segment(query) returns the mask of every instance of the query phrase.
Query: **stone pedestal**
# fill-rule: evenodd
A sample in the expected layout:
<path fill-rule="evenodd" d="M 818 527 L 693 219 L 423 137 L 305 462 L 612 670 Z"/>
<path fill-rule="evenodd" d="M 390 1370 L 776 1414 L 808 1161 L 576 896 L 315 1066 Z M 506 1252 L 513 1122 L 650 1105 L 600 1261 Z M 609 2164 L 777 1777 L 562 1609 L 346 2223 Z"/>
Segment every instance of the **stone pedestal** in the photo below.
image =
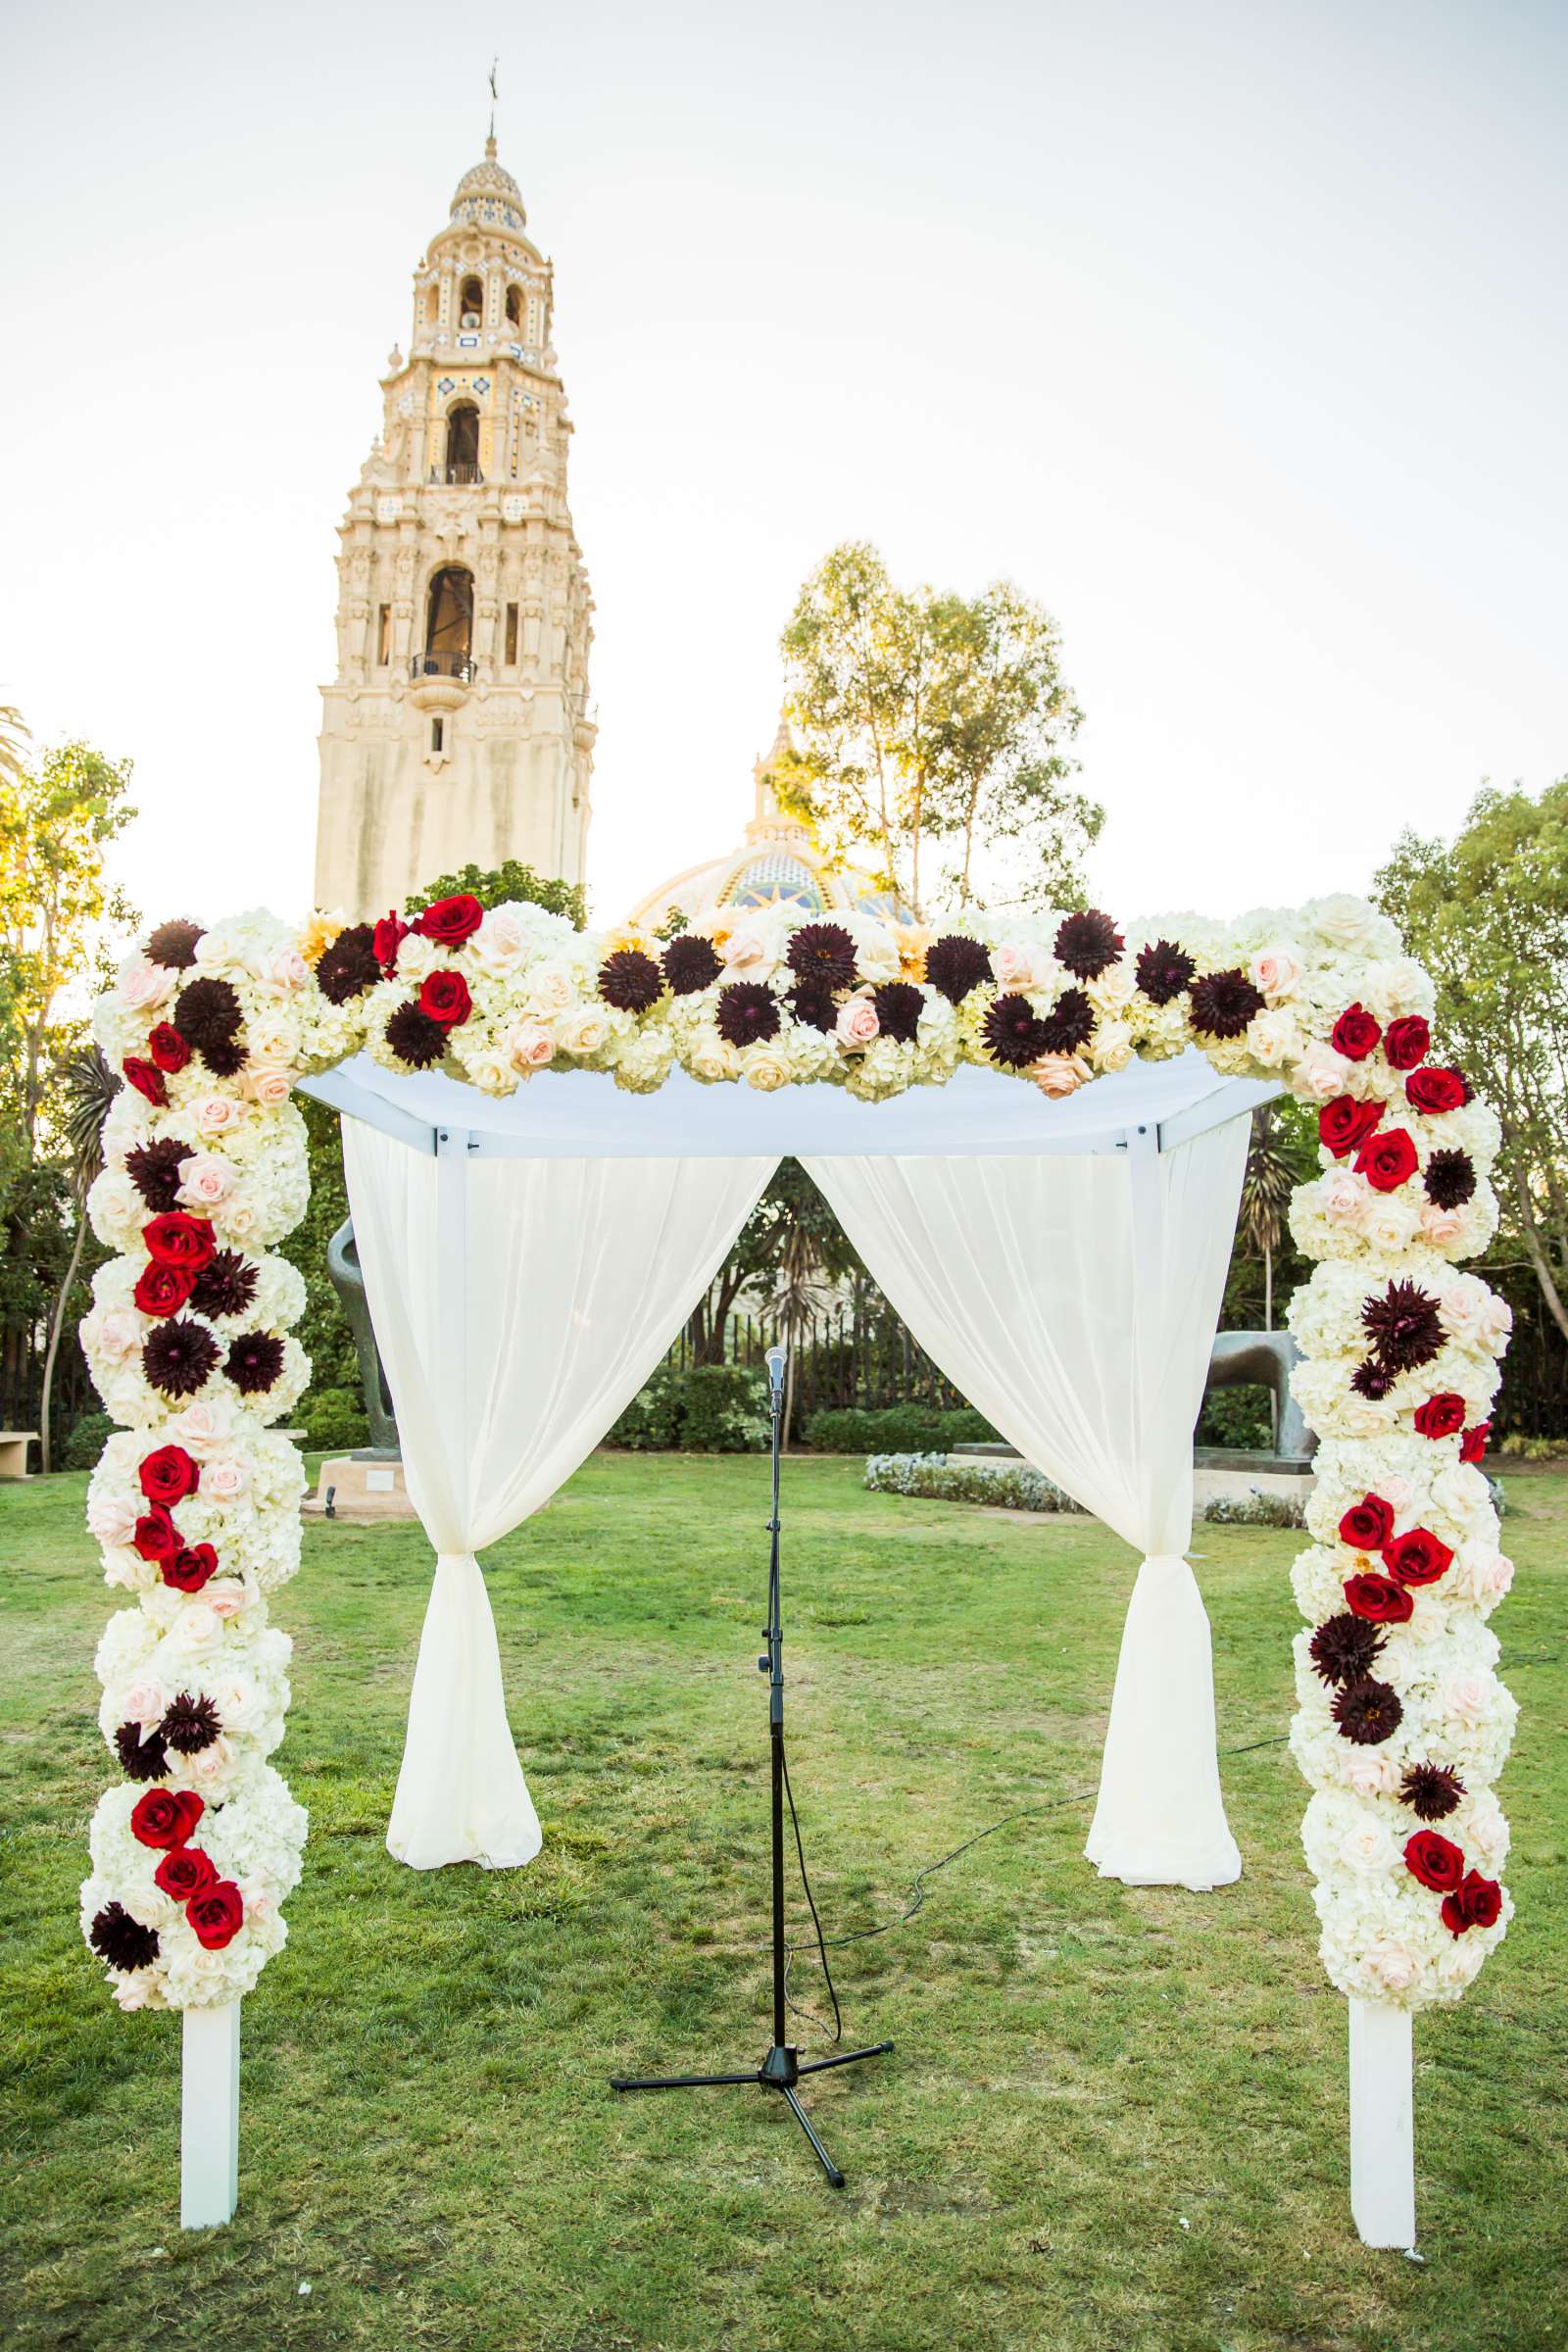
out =
<path fill-rule="evenodd" d="M 366 1448 L 326 1459 L 321 1466 L 317 1491 L 303 1505 L 305 1515 L 314 1518 L 329 1518 L 353 1524 L 373 1524 L 388 1521 L 413 1521 L 416 1515 L 407 1492 L 401 1458 L 387 1449 Z"/>

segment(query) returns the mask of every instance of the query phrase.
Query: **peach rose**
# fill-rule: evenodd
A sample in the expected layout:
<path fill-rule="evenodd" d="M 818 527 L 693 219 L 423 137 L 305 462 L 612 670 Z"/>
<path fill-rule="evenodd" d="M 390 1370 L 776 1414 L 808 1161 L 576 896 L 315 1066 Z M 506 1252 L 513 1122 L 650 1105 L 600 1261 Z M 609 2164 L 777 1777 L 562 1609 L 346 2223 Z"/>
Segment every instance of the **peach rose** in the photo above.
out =
<path fill-rule="evenodd" d="M 508 1032 L 505 1041 L 506 1055 L 511 1067 L 526 1076 L 552 1060 L 556 1049 L 553 1033 L 536 1019 L 525 1017 L 515 1022 Z"/>
<path fill-rule="evenodd" d="M 863 1050 L 878 1036 L 880 1028 L 878 1016 L 873 1003 L 867 997 L 852 996 L 840 1008 L 835 1022 L 834 1033 L 839 1045 L 846 1051 Z"/>
<path fill-rule="evenodd" d="M 1048 1099 L 1061 1099 L 1075 1091 L 1092 1077 L 1090 1066 L 1080 1054 L 1046 1054 L 1028 1067 L 1027 1074 Z"/>
<path fill-rule="evenodd" d="M 241 1083 L 246 1097 L 263 1107 L 273 1108 L 286 1102 L 292 1090 L 293 1079 L 289 1069 L 272 1063 L 250 1062 L 242 1072 Z"/>
<path fill-rule="evenodd" d="M 1428 1200 L 1421 1208 L 1419 1223 L 1422 1238 L 1434 1248 L 1443 1249 L 1450 1247 L 1459 1240 L 1464 1228 L 1464 1219 L 1460 1208 L 1443 1207 Z"/>

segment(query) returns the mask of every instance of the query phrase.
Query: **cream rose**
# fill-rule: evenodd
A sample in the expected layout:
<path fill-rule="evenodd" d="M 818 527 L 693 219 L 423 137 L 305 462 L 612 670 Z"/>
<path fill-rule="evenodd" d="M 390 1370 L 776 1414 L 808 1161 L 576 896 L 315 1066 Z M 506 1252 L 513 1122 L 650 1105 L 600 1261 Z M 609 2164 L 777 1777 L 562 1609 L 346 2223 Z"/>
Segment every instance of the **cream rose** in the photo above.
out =
<path fill-rule="evenodd" d="M 746 1048 L 740 1054 L 741 1071 L 747 1083 L 757 1090 L 766 1092 L 777 1091 L 790 1083 L 793 1074 L 787 1054 L 776 1041 L 762 1041 Z"/>
<path fill-rule="evenodd" d="M 584 1058 L 602 1051 L 611 1033 L 609 1015 L 596 1004 L 583 1004 L 565 1013 L 557 1025 L 557 1039 L 561 1049 L 578 1058 Z"/>

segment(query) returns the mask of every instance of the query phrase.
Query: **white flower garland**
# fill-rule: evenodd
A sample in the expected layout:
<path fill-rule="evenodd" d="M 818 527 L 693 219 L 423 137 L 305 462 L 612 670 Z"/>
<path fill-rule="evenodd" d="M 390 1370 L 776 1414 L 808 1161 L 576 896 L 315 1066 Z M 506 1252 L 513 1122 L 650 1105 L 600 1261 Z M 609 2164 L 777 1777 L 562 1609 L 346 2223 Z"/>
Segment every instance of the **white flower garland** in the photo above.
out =
<path fill-rule="evenodd" d="M 1486 1620 L 1512 1579 L 1480 1459 L 1511 1318 L 1503 1300 L 1457 1265 L 1494 1233 L 1497 1123 L 1457 1073 L 1430 1063 L 1431 984 L 1389 922 L 1361 901 L 1340 897 L 1220 923 L 1182 914 L 1121 934 L 1098 912 L 941 934 L 859 915 L 724 910 L 665 945 L 638 931 L 584 935 L 538 907 L 456 899 L 370 927 L 316 916 L 298 931 L 258 912 L 214 927 L 166 924 L 124 965 L 95 1018 L 100 1043 L 127 1083 L 105 1127 L 106 1166 L 90 1200 L 95 1231 L 119 1255 L 98 1275 L 82 1340 L 104 1404 L 121 1423 L 93 1478 L 87 1515 L 111 1584 L 136 1595 L 99 1645 L 103 1730 L 128 1778 L 100 1800 L 82 1927 L 125 2007 L 224 2001 L 249 1987 L 285 1934 L 278 1905 L 298 1879 L 305 1817 L 266 1760 L 282 1738 L 289 1643 L 267 1624 L 267 1595 L 298 1567 L 301 1469 L 291 1445 L 267 1430 L 303 1393 L 310 1367 L 289 1330 L 303 1309 L 304 1285 L 272 1249 L 305 1213 L 309 1176 L 293 1084 L 363 1048 L 393 1071 L 431 1067 L 504 1098 L 543 1068 L 608 1070 L 627 1092 L 654 1092 L 677 1064 L 702 1083 L 832 1084 L 876 1101 L 978 1063 L 1061 1097 L 1101 1073 L 1199 1047 L 1223 1073 L 1273 1078 L 1319 1112 L 1321 1173 L 1294 1194 L 1291 1229 L 1316 1270 L 1292 1302 L 1298 1402 L 1322 1441 L 1309 1533 L 1292 1581 L 1302 1614 L 1293 1752 L 1314 1791 L 1303 1825 L 1329 1976 L 1342 1990 L 1415 2008 L 1457 1999 L 1507 1928 L 1506 1826 L 1494 1794 L 1517 1716 Z"/>

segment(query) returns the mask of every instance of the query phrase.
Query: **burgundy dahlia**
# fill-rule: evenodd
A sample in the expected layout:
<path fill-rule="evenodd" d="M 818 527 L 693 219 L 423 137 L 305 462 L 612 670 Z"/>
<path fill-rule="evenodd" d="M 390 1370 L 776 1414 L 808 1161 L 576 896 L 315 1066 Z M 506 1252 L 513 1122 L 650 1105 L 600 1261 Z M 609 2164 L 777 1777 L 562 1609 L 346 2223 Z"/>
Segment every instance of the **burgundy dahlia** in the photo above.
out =
<path fill-rule="evenodd" d="M 737 982 L 725 987 L 719 994 L 714 1019 L 720 1036 L 733 1047 L 740 1048 L 774 1037 L 782 1024 L 778 1004 L 769 989 L 760 983 Z"/>
<path fill-rule="evenodd" d="M 180 1036 L 205 1058 L 213 1048 L 231 1042 L 242 1023 L 242 1007 L 237 993 L 227 981 L 204 975 L 187 983 L 180 991 L 173 1007 L 172 1024 Z"/>
<path fill-rule="evenodd" d="M 1192 982 L 1197 968 L 1195 958 L 1177 944 L 1162 940 L 1145 948 L 1136 959 L 1137 984 L 1149 1001 L 1162 1007 L 1182 994 Z"/>
<path fill-rule="evenodd" d="M 666 947 L 662 959 L 664 978 L 675 997 L 698 993 L 717 980 L 723 969 L 721 960 L 710 940 L 701 934 L 685 934 L 672 939 Z"/>
<path fill-rule="evenodd" d="M 150 933 L 145 952 L 150 960 L 168 969 L 188 969 L 194 962 L 197 944 L 204 933 L 204 927 L 190 920 L 174 919 L 160 924 Z"/>
<path fill-rule="evenodd" d="M 800 1022 L 824 1034 L 833 1029 L 837 1015 L 837 1006 L 832 993 L 827 988 L 802 982 L 791 990 L 788 1001 L 795 1018 Z"/>
<path fill-rule="evenodd" d="M 204 1050 L 203 1057 L 209 1070 L 218 1078 L 228 1078 L 237 1075 L 249 1058 L 248 1049 L 235 1038 L 216 1040 Z"/>
<path fill-rule="evenodd" d="M 840 925 L 826 921 L 803 925 L 791 936 L 785 959 L 801 981 L 831 990 L 853 987 L 856 977 L 856 948 L 850 934 Z"/>
<path fill-rule="evenodd" d="M 166 1744 L 160 1730 L 143 1739 L 140 1725 L 132 1720 L 118 1726 L 115 1736 L 115 1746 L 122 1768 L 129 1779 L 136 1782 L 149 1782 L 163 1779 L 168 1769 Z"/>
<path fill-rule="evenodd" d="M 253 1303 L 259 1287 L 259 1268 L 239 1251 L 223 1249 L 216 1251 L 211 1261 L 198 1276 L 189 1302 L 199 1312 L 215 1319 L 237 1316 L 247 1311 Z"/>
<path fill-rule="evenodd" d="M 1384 1637 L 1379 1627 L 1347 1611 L 1327 1619 L 1312 1635 L 1307 1647 L 1316 1673 L 1326 1683 L 1337 1687 L 1364 1680 L 1384 1645 Z"/>
<path fill-rule="evenodd" d="M 339 1005 L 352 1001 L 378 983 L 382 973 L 373 949 L 374 925 L 362 923 L 348 927 L 323 950 L 315 966 L 317 985 L 331 1004 Z"/>
<path fill-rule="evenodd" d="M 224 1366 L 226 1377 L 243 1396 L 264 1394 L 274 1386 L 282 1371 L 284 1362 L 284 1341 L 274 1334 L 262 1332 L 240 1335 L 230 1346 Z"/>
<path fill-rule="evenodd" d="M 157 1931 L 133 1918 L 119 1902 L 110 1902 L 96 1914 L 87 1933 L 91 1948 L 112 1968 L 122 1973 L 130 1973 L 148 1966 L 159 1956 L 160 1940 Z"/>
<path fill-rule="evenodd" d="M 421 1009 L 416 1003 L 410 1001 L 396 1008 L 387 1021 L 386 1032 L 387 1044 L 400 1060 L 416 1069 L 430 1068 L 440 1062 L 446 1053 L 448 1033 L 445 1027 Z"/>
<path fill-rule="evenodd" d="M 1454 1769 L 1424 1762 L 1406 1767 L 1397 1795 L 1423 1823 L 1445 1819 L 1455 1810 L 1465 1793 L 1464 1784 Z"/>
<path fill-rule="evenodd" d="M 989 952 L 982 942 L 960 934 L 945 934 L 932 943 L 926 954 L 925 974 L 927 982 L 952 1003 L 958 1004 L 975 988 L 993 977 Z"/>
<path fill-rule="evenodd" d="M 1054 943 L 1054 952 L 1058 960 L 1078 978 L 1091 981 L 1117 959 L 1124 947 L 1124 938 L 1108 915 L 1096 908 L 1067 916 L 1058 928 Z"/>
<path fill-rule="evenodd" d="M 651 1008 L 663 992 L 664 977 L 660 965 L 654 958 L 639 950 L 625 949 L 612 953 L 601 967 L 598 976 L 598 992 L 603 1000 L 616 1009 L 639 1014 Z"/>
<path fill-rule="evenodd" d="M 166 1320 L 150 1333 L 142 1348 L 142 1366 L 150 1385 L 167 1396 L 193 1396 L 203 1387 L 220 1359 L 217 1341 L 205 1325 L 182 1315 Z"/>
<path fill-rule="evenodd" d="M 925 1002 L 922 990 L 911 982 L 892 981 L 877 985 L 871 992 L 871 1000 L 877 1015 L 881 1033 L 899 1042 L 913 1042 Z"/>
<path fill-rule="evenodd" d="M 1389 1396 L 1394 1386 L 1394 1375 L 1384 1368 L 1376 1357 L 1369 1357 L 1360 1364 L 1350 1376 L 1349 1385 L 1353 1393 L 1370 1401 L 1380 1401 Z"/>
<path fill-rule="evenodd" d="M 1079 989 L 1068 989 L 1059 997 L 1043 1023 L 1046 1036 L 1045 1052 L 1063 1054 L 1076 1054 L 1089 1040 L 1094 1030 L 1094 1012 L 1087 996 Z"/>
<path fill-rule="evenodd" d="M 1443 1332 L 1438 1302 L 1414 1282 L 1408 1279 L 1390 1282 L 1382 1297 L 1369 1298 L 1363 1306 L 1361 1321 L 1370 1337 L 1379 1365 L 1392 1375 L 1416 1369 L 1437 1357 L 1443 1347 Z"/>
<path fill-rule="evenodd" d="M 1253 1017 L 1265 1008 L 1266 999 L 1240 967 L 1204 975 L 1193 984 L 1190 997 L 1192 1026 L 1202 1034 L 1221 1040 L 1232 1040 L 1243 1035 Z"/>
<path fill-rule="evenodd" d="M 1475 1194 L 1477 1181 L 1474 1165 L 1469 1155 L 1461 1150 L 1445 1150 L 1432 1154 L 1427 1164 L 1423 1183 L 1428 1196 L 1439 1208 L 1453 1209 L 1469 1201 Z"/>
<path fill-rule="evenodd" d="M 183 1160 L 192 1155 L 192 1146 L 180 1137 L 169 1136 L 131 1149 L 125 1155 L 125 1170 L 147 1206 L 156 1213 L 166 1213 L 175 1207 L 180 1179 L 179 1169 Z"/>
<path fill-rule="evenodd" d="M 218 1740 L 221 1727 L 216 1703 L 204 1694 L 180 1692 L 171 1703 L 162 1721 L 161 1731 L 170 1747 L 183 1755 L 197 1754 Z"/>
<path fill-rule="evenodd" d="M 997 998 L 985 1017 L 982 1034 L 993 1058 L 1004 1067 L 1019 1069 L 1028 1067 L 1049 1050 L 1047 1026 L 1034 1012 L 1026 997 L 1006 992 Z"/>
<path fill-rule="evenodd" d="M 1402 1718 L 1402 1705 L 1396 1691 L 1389 1685 L 1370 1677 L 1363 1677 L 1342 1688 L 1331 1703 L 1331 1712 L 1342 1735 L 1356 1744 L 1377 1744 L 1391 1737 Z"/>

